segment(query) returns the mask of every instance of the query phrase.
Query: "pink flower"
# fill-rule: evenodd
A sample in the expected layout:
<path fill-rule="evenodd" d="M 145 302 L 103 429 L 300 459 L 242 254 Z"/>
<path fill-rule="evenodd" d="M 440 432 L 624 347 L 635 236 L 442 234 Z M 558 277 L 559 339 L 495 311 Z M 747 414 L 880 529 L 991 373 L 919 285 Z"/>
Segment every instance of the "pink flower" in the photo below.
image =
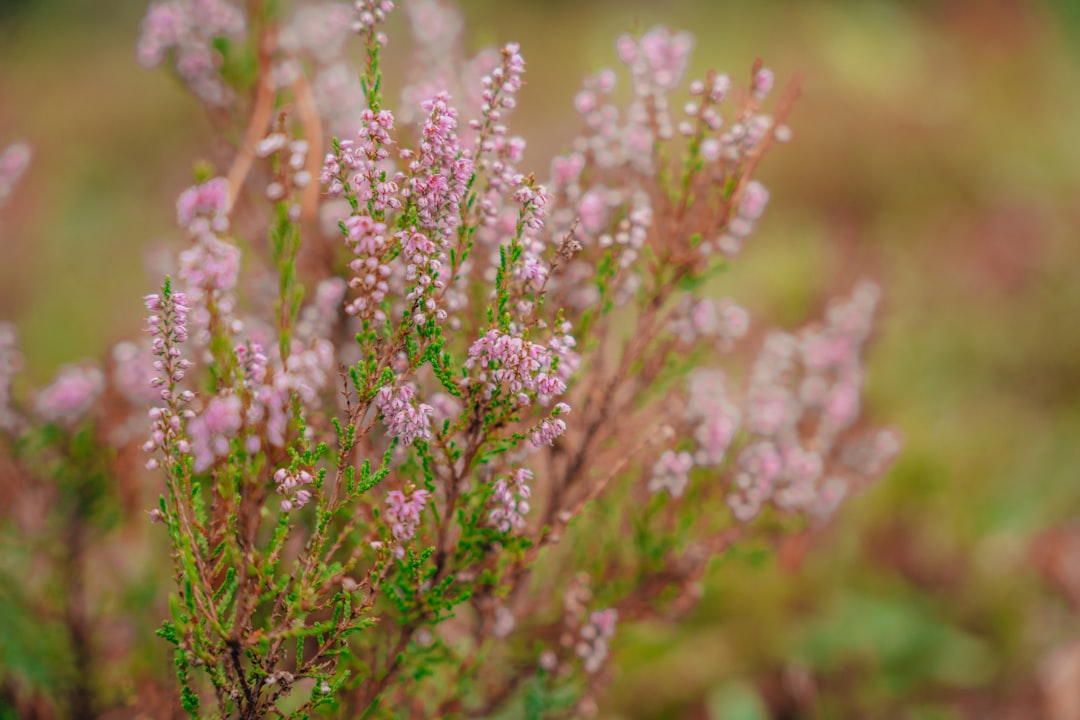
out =
<path fill-rule="evenodd" d="M 474 342 L 470 348 L 466 368 L 479 368 L 479 378 L 484 385 L 488 398 L 500 391 L 510 395 L 516 395 L 520 404 L 527 406 L 535 395 L 558 396 L 566 391 L 566 382 L 553 371 L 554 358 L 550 349 L 517 336 L 505 333 L 499 330 L 491 330 Z"/>
<path fill-rule="evenodd" d="M 410 385 L 401 385 L 396 387 L 384 386 L 376 393 L 375 404 L 381 412 L 389 434 L 400 439 L 403 445 L 409 446 L 417 439 L 430 440 L 431 436 L 430 416 L 435 412 L 430 405 L 415 402 L 415 389 Z"/>
<path fill-rule="evenodd" d="M 834 427 L 841 428 L 845 427 L 855 420 L 859 410 L 859 396 L 856 387 L 849 383 L 840 382 L 834 387 L 825 400 L 824 408 L 825 416 Z"/>
<path fill-rule="evenodd" d="M 224 232 L 228 226 L 227 212 L 228 212 L 230 192 L 228 181 L 225 177 L 218 177 L 187 189 L 179 197 L 176 204 L 177 222 L 180 227 L 187 229 L 194 234 L 201 234 L 209 231 Z"/>
<path fill-rule="evenodd" d="M 274 480 L 277 484 L 277 492 L 286 497 L 281 503 L 281 511 L 286 512 L 304 507 L 312 498 L 311 491 L 305 488 L 314 482 L 313 476 L 305 470 L 292 471 L 286 468 L 279 468 L 274 475 Z"/>
<path fill-rule="evenodd" d="M 698 444 L 699 448 L 696 458 L 700 464 L 710 466 L 718 466 L 722 464 L 739 425 L 739 412 L 734 406 L 727 405 L 723 410 L 702 420 L 695 430 L 694 437 Z"/>
<path fill-rule="evenodd" d="M 689 473 L 693 466 L 693 457 L 688 453 L 668 450 L 663 453 L 654 465 L 647 487 L 649 493 L 656 493 L 665 489 L 671 497 L 677 498 L 681 497 L 689 480 Z"/>
<path fill-rule="evenodd" d="M 200 98 L 211 105 L 225 105 L 232 99 L 232 92 L 218 73 L 223 60 L 212 44 L 216 38 L 241 35 L 245 28 L 245 18 L 241 11 L 224 0 L 166 0 L 151 5 L 144 18 L 136 52 L 139 63 L 146 67 L 158 66 L 172 50 L 177 72 Z"/>
<path fill-rule="evenodd" d="M 192 363 L 183 357 L 179 346 L 188 339 L 187 318 L 189 311 L 186 294 L 171 290 L 167 279 L 161 295 L 153 294 L 145 297 L 145 306 L 151 313 L 147 320 L 148 331 L 153 337 L 150 350 L 155 360 L 151 363 L 156 374 L 148 383 L 151 388 L 159 389 L 159 395 L 164 407 L 154 407 L 148 412 L 151 419 L 151 438 L 142 446 L 147 452 L 161 449 L 169 460 L 175 459 L 175 453 L 185 454 L 191 450 L 184 432 L 184 419 L 188 411 L 181 411 L 182 406 L 190 402 L 194 396 L 191 391 L 179 391 L 179 387 Z M 158 465 L 157 459 L 151 459 L 147 465 L 152 469 Z"/>
<path fill-rule="evenodd" d="M 240 267 L 240 249 L 211 235 L 199 237 L 197 243 L 180 254 L 180 276 L 188 283 L 188 287 L 203 290 L 226 292 L 233 290 L 237 285 Z"/>
<path fill-rule="evenodd" d="M 417 528 L 420 523 L 422 514 L 431 493 L 424 489 L 415 489 L 408 495 L 398 490 L 390 491 L 386 497 L 387 510 L 386 515 L 386 521 L 389 526 L 396 545 L 394 553 L 399 558 L 404 556 L 404 549 L 399 544 L 413 539 Z"/>
<path fill-rule="evenodd" d="M 549 418 L 544 420 L 530 432 L 529 438 L 531 445 L 535 448 L 553 445 L 555 441 L 565 433 L 566 427 L 566 422 L 559 418 Z"/>
<path fill-rule="evenodd" d="M 606 229 L 608 209 L 606 198 L 606 192 L 602 189 L 592 189 L 584 195 L 578 205 L 577 211 L 583 228 L 586 232 L 595 235 Z"/>
<path fill-rule="evenodd" d="M 693 37 L 688 33 L 680 33 L 674 34 L 662 27 L 655 27 L 644 34 L 640 39 L 639 46 L 642 55 L 649 64 L 654 84 L 661 90 L 672 90 L 679 84 L 693 46 Z"/>
<path fill-rule="evenodd" d="M 498 478 L 493 486 L 492 501 L 497 505 L 489 514 L 489 519 L 500 532 L 508 533 L 512 530 L 519 530 L 525 528 L 525 521 L 524 516 L 529 512 L 530 508 L 528 501 L 531 495 L 531 490 L 529 484 L 533 477 L 532 471 L 520 467 L 508 478 Z"/>
<path fill-rule="evenodd" d="M 617 610 L 612 608 L 590 613 L 589 622 L 583 626 L 580 632 L 580 639 L 575 648 L 576 653 L 583 659 L 585 672 L 592 674 L 596 672 L 601 668 L 609 653 L 608 644 L 614 635 L 618 614 Z"/>
<path fill-rule="evenodd" d="M 203 411 L 187 425 L 194 462 L 194 472 L 205 472 L 220 458 L 227 457 L 230 451 L 230 442 L 238 433 L 243 424 L 241 399 L 235 395 L 213 397 Z"/>
<path fill-rule="evenodd" d="M 15 186 L 28 167 L 32 156 L 32 151 L 30 145 L 24 142 L 16 142 L 4 150 L 0 157 L 0 205 L 11 195 Z"/>
<path fill-rule="evenodd" d="M 758 99 L 762 99 L 770 92 L 773 87 L 775 79 L 774 73 L 769 69 L 763 67 L 757 71 L 753 79 L 753 90 L 754 94 Z"/>
<path fill-rule="evenodd" d="M 585 159 L 580 153 L 574 153 L 564 157 L 555 157 L 552 161 L 551 171 L 554 185 L 558 187 L 566 186 L 578 179 L 585 165 Z"/>
<path fill-rule="evenodd" d="M 46 422 L 71 426 L 78 422 L 90 409 L 104 389 L 104 377 L 100 369 L 90 366 L 72 366 L 61 368 L 53 382 L 37 394 L 35 401 L 35 412 Z"/>
<path fill-rule="evenodd" d="M 745 219 L 753 221 L 759 219 L 763 214 L 769 199 L 769 192 L 762 184 L 757 181 L 750 181 L 745 187 L 741 198 L 739 202 L 739 215 Z"/>

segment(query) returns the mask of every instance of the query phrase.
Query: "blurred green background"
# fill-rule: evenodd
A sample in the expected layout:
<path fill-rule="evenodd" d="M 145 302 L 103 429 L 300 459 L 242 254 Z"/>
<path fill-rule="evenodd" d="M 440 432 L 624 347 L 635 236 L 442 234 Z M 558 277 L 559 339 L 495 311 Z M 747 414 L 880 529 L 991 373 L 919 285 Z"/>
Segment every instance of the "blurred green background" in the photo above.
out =
<path fill-rule="evenodd" d="M 744 301 L 759 323 L 800 324 L 862 276 L 879 280 L 886 296 L 869 362 L 868 415 L 903 431 L 905 449 L 891 474 L 846 506 L 834 524 L 811 537 L 805 563 L 780 554 L 734 554 L 719 561 L 689 624 L 623 629 L 618 644 L 621 672 L 601 707 L 613 717 L 762 718 L 1080 718 L 1080 620 L 1067 593 L 1069 573 L 1080 574 L 1080 554 L 1066 540 L 1080 518 L 1080 83 L 1079 9 L 1071 3 L 776 0 L 464 0 L 470 46 L 519 39 L 529 65 L 526 88 L 511 126 L 531 141 L 525 164 L 541 174 L 578 129 L 571 102 L 581 74 L 615 63 L 613 40 L 622 31 L 663 23 L 696 33 L 693 75 L 711 67 L 741 75 L 760 56 L 784 79 L 802 73 L 804 93 L 791 119 L 795 139 L 769 156 L 759 175 L 773 192 L 770 210 L 722 291 Z M 138 68 L 133 49 L 145 3 L 138 0 L 0 0 L 0 146 L 23 137 L 36 149 L 33 166 L 0 218 L 0 319 L 18 322 L 31 380 L 43 383 L 61 363 L 106 354 L 113 343 L 138 332 L 142 296 L 157 281 L 161 254 L 180 240 L 173 228 L 173 200 L 210 146 L 209 121 L 168 73 Z M 401 35 L 391 50 L 391 77 L 400 71 L 409 42 Z"/>

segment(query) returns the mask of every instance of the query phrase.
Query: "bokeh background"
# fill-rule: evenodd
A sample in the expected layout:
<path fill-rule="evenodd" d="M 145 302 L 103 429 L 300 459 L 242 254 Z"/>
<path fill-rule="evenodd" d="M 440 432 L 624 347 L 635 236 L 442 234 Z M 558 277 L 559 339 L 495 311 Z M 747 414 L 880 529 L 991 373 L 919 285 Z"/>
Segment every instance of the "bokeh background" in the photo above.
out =
<path fill-rule="evenodd" d="M 709 575 L 704 599 L 687 624 L 623 627 L 616 647 L 620 671 L 601 708 L 609 717 L 762 718 L 1080 718 L 1080 235 L 1080 9 L 1071 1 L 677 0 L 463 0 L 471 47 L 518 39 L 529 64 L 526 87 L 511 126 L 531 141 L 525 164 L 542 173 L 578 129 L 571 103 L 581 74 L 615 63 L 613 40 L 620 32 L 661 23 L 695 32 L 694 74 L 711 67 L 741 75 L 760 56 L 784 79 L 802 74 L 803 96 L 790 119 L 795 139 L 769 156 L 759 176 L 772 190 L 772 204 L 747 250 L 719 290 L 745 302 L 758 322 L 797 326 L 862 276 L 879 280 L 886 296 L 870 357 L 867 413 L 902 430 L 906 447 L 889 475 L 846 506 L 832 525 L 769 553 L 750 547 L 720 558 Z M 160 255 L 181 241 L 173 225 L 173 201 L 210 145 L 210 125 L 202 110 L 167 73 L 137 67 L 133 49 L 145 3 L 140 0 L 0 0 L 0 146 L 21 137 L 35 146 L 34 164 L 0 217 L 0 319 L 18 323 L 31 381 L 42 384 L 64 362 L 107 355 L 113 343 L 139 332 L 142 295 L 154 288 Z M 20 635 L 0 621 L 0 665 L 14 663 Z M 390 81 L 401 74 L 407 40 L 390 50 Z M 150 638 L 144 664 L 168 663 Z M 25 672 L 50 683 L 47 657 Z M 154 594 L 147 587 L 127 593 L 133 608 Z"/>

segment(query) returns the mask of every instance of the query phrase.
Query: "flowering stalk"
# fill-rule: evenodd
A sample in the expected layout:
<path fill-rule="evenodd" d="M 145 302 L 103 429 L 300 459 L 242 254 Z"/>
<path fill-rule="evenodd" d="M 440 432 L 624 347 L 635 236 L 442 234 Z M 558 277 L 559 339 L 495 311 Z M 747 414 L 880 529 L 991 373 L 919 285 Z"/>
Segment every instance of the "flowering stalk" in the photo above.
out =
<path fill-rule="evenodd" d="M 138 55 L 147 65 L 171 60 L 227 136 L 241 138 L 235 157 L 179 195 L 175 216 L 188 245 L 179 253 L 179 273 L 146 301 L 150 342 L 117 348 L 126 384 L 87 367 L 65 369 L 26 411 L 11 398 L 18 353 L 0 329 L 0 428 L 18 434 L 29 418 L 67 432 L 86 421 L 104 422 L 99 397 L 112 393 L 149 406 L 148 468 L 163 477 L 164 495 L 150 514 L 170 537 L 175 594 L 159 635 L 172 645 L 182 707 L 193 717 L 401 717 L 499 714 L 524 695 L 539 713 L 590 713 L 607 678 L 622 624 L 691 608 L 709 558 L 744 539 L 773 540 L 781 527 L 825 524 L 846 497 L 884 471 L 899 445 L 894 432 L 869 430 L 859 420 L 863 349 L 879 294 L 869 283 L 798 333 L 771 332 L 746 374 L 715 367 L 725 355 L 748 352 L 751 318 L 742 305 L 704 295 L 705 282 L 733 262 L 765 215 L 770 194 L 754 174 L 767 151 L 792 137 L 785 123 L 798 84 L 773 99 L 773 73 L 755 62 L 746 88 L 717 71 L 683 84 L 693 37 L 660 27 L 616 41 L 634 92 L 627 106 L 615 103 L 616 72 L 608 69 L 586 79 L 574 102 L 583 126 L 545 178 L 521 170 L 526 143 L 507 124 L 524 84 L 525 62 L 516 43 L 466 59 L 460 47 L 460 17 L 441 0 L 417 0 L 409 18 L 426 45 L 400 111 L 389 100 L 380 74 L 390 0 L 302 8 L 291 16 L 275 3 L 247 2 L 246 13 L 226 0 L 171 0 L 150 6 Z M 366 59 L 358 81 L 344 63 L 348 35 L 359 37 Z M 233 42 L 252 27 L 251 58 Z M 783 523 L 751 523 L 762 514 L 789 518 Z"/>

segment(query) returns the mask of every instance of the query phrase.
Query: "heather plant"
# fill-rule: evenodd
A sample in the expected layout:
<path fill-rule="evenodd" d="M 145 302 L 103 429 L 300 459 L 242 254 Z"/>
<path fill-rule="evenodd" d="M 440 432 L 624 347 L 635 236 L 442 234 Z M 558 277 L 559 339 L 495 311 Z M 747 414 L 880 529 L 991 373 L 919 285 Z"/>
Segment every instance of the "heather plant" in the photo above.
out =
<path fill-rule="evenodd" d="M 898 449 L 896 433 L 859 424 L 863 351 L 879 292 L 867 282 L 830 306 L 823 320 L 796 331 L 753 331 L 746 308 L 712 294 L 765 213 L 770 195 L 754 174 L 769 149 L 792 138 L 786 122 L 798 85 L 776 92 L 772 72 L 756 61 L 745 86 L 718 71 L 684 82 L 693 37 L 661 27 L 617 40 L 631 93 L 620 103 L 613 69 L 588 76 L 574 101 L 582 129 L 542 177 L 524 167 L 525 143 L 507 125 L 524 84 L 525 62 L 515 44 L 465 57 L 457 11 L 435 0 L 407 3 L 417 59 L 400 100 L 383 86 L 381 64 L 391 0 L 286 7 L 250 1 L 244 11 L 223 0 L 167 0 L 150 6 L 137 50 L 140 63 L 168 65 L 208 109 L 223 138 L 237 138 L 230 156 L 202 166 L 175 206 L 183 243 L 172 274 L 146 297 L 146 339 L 117 347 L 108 373 L 87 365 L 66 368 L 25 407 L 10 392 L 20 362 L 11 329 L 0 332 L 0 419 L 15 461 L 32 468 L 55 456 L 57 484 L 72 476 L 74 504 L 99 496 L 117 459 L 139 444 L 158 500 L 148 514 L 170 541 L 174 587 L 158 635 L 171 646 L 180 704 L 193 717 L 484 717 L 515 707 L 529 717 L 589 714 L 611 670 L 609 656 L 620 623 L 683 614 L 695 603 L 709 560 L 736 545 L 827 522 L 845 498 L 881 473 Z M 349 69 L 348 45 L 362 49 L 361 67 Z"/>

